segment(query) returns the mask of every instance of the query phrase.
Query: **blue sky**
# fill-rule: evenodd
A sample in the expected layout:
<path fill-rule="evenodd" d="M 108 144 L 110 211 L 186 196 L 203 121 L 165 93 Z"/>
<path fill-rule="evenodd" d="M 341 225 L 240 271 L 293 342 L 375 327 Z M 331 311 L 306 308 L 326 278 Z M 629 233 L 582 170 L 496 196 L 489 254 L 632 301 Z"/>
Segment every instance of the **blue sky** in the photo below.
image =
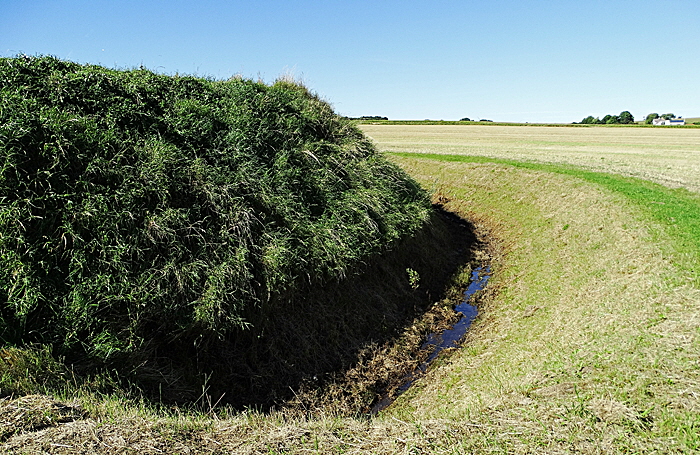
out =
<path fill-rule="evenodd" d="M 602 116 L 628 110 L 639 120 L 651 112 L 668 113 L 689 117 L 700 116 L 700 91 L 696 88 L 700 67 L 700 2 L 693 0 L 637 0 L 425 1 L 270 1 L 43 0 L 0 0 L 0 56 L 48 54 L 73 61 L 126 69 L 141 65 L 163 74 L 189 74 L 224 79 L 237 74 L 270 82 L 282 75 L 291 74 L 332 104 L 338 113 L 349 116 L 380 115 L 395 119 L 436 119 L 455 120 L 464 117 L 523 122 L 574 122 L 589 115 Z"/>

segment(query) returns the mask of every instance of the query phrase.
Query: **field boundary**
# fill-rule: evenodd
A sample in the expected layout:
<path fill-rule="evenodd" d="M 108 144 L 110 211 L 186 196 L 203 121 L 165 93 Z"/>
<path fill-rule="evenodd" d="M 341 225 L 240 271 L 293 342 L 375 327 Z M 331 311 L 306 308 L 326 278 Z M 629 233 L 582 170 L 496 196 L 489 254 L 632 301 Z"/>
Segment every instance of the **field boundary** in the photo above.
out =
<path fill-rule="evenodd" d="M 624 127 L 647 128 L 700 128 L 700 125 L 691 124 L 668 126 L 659 126 L 642 123 L 620 124 L 593 124 L 571 123 L 519 123 L 484 121 L 463 121 L 441 120 L 355 120 L 357 125 L 454 125 L 471 126 L 475 125 L 490 126 L 518 126 L 533 127 L 531 126 L 590 128 L 619 128 Z"/>
<path fill-rule="evenodd" d="M 693 281 L 700 284 L 700 200 L 700 195 L 683 188 L 670 188 L 647 180 L 610 173 L 590 171 L 576 166 L 530 162 L 490 157 L 448 154 L 392 152 L 383 152 L 391 156 L 425 159 L 439 161 L 469 163 L 487 163 L 502 164 L 525 169 L 543 171 L 572 176 L 598 185 L 625 196 L 643 212 L 668 229 L 665 235 L 670 236 L 673 249 L 670 253 L 677 259 L 679 265 L 691 272 Z"/>

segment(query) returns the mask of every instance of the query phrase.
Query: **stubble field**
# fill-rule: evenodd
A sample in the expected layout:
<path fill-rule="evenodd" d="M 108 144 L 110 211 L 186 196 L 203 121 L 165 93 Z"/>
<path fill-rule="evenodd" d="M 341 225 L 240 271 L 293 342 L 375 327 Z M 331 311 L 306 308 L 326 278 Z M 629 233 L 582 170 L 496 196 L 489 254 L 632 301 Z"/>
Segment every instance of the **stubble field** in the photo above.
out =
<path fill-rule="evenodd" d="M 579 166 L 593 171 L 612 172 L 657 182 L 670 187 L 683 187 L 695 191 L 700 191 L 700 128 L 612 128 L 608 127 L 484 126 L 479 125 L 461 126 L 439 125 L 362 125 L 363 131 L 377 142 L 382 150 L 392 152 L 459 154 Z"/>

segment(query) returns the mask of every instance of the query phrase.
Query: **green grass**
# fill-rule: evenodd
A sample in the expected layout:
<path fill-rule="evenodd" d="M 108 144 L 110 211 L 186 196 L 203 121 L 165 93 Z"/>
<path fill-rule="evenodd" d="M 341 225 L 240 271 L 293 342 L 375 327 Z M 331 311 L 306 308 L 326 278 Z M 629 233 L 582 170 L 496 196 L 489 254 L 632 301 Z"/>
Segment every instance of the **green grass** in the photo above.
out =
<path fill-rule="evenodd" d="M 572 166 L 537 163 L 530 163 L 514 160 L 475 156 L 419 153 L 421 154 L 389 152 L 390 155 L 408 158 L 417 158 L 450 162 L 475 163 L 498 163 L 525 169 L 537 170 L 572 176 L 595 184 L 625 196 L 637 206 L 639 210 L 649 214 L 653 219 L 667 227 L 666 233 L 669 237 L 675 257 L 693 275 L 695 280 L 700 280 L 700 207 L 700 195 L 681 188 L 673 189 L 645 180 L 608 173 L 592 172 Z"/>
<path fill-rule="evenodd" d="M 48 447 L 91 451 L 305 453 L 688 453 L 699 450 L 698 284 L 700 202 L 697 193 L 571 164 L 539 162 L 512 153 L 512 144 L 490 139 L 477 146 L 488 156 L 410 153 L 413 143 L 388 156 L 412 175 L 413 179 L 385 160 L 354 126 L 300 85 L 281 80 L 270 86 L 240 79 L 225 81 L 161 76 L 145 70 L 117 71 L 42 58 L 0 59 L 0 225 L 3 347 L 0 351 L 0 392 L 0 438 L 7 453 L 40 453 Z M 222 406 L 220 391 L 238 395 L 275 386 L 276 378 L 325 368 L 334 357 L 353 358 L 346 344 L 392 336 L 423 302 L 416 293 L 439 295 L 438 272 L 445 272 L 458 242 L 434 232 L 440 229 L 416 180 L 435 192 L 434 198 L 473 223 L 490 245 L 493 278 L 479 300 L 480 316 L 470 330 L 465 348 L 440 359 L 392 408 L 376 418 L 344 417 L 311 404 L 293 411 L 263 413 Z M 180 407 L 142 398 L 144 387 L 191 398 Z M 528 127 L 505 131 L 517 142 L 556 148 L 568 141 L 527 138 Z M 397 369 L 396 358 L 366 355 L 351 374 L 376 363 L 383 372 Z M 694 163 L 693 130 L 677 130 L 685 136 L 677 169 Z M 607 160 L 617 152 L 607 140 L 584 160 Z M 663 128 L 654 140 L 673 149 L 674 130 Z M 649 158 L 662 170 L 678 157 L 664 152 Z M 102 365 L 93 375 L 70 367 L 74 360 Z M 350 376 L 336 396 L 357 385 L 357 377 Z M 391 281 L 398 284 L 383 295 L 375 292 Z M 269 331 L 279 330 L 279 339 L 270 342 Z"/>
<path fill-rule="evenodd" d="M 645 202 L 667 193 L 664 187 L 649 195 L 646 182 L 624 178 L 621 186 L 608 176 L 583 178 L 575 169 L 563 172 L 547 167 L 464 159 L 448 160 L 426 158 L 419 153 L 392 157 L 427 187 L 433 188 L 446 206 L 488 231 L 491 242 L 502 247 L 503 255 L 494 259 L 494 273 L 480 307 L 481 315 L 470 330 L 465 348 L 434 369 L 427 378 L 402 397 L 388 416 L 413 423 L 434 419 L 469 422 L 474 432 L 463 440 L 477 453 L 527 451 L 598 453 L 692 452 L 700 448 L 696 434 L 698 377 L 695 359 L 700 351 L 696 251 L 677 249 L 688 245 L 678 239 L 673 222 L 645 210 Z"/>
<path fill-rule="evenodd" d="M 602 150 L 584 157 L 582 166 L 520 162 L 499 140 L 484 139 L 482 149 L 489 157 L 430 156 L 417 153 L 387 155 L 431 191 L 436 201 L 475 224 L 477 232 L 489 241 L 493 276 L 478 302 L 480 315 L 470 329 L 464 348 L 446 355 L 388 410 L 376 417 L 344 417 L 309 406 L 302 412 L 240 412 L 219 405 L 203 414 L 186 407 L 158 408 L 115 394 L 68 394 L 58 399 L 74 408 L 73 400 L 84 404 L 88 416 L 76 416 L 45 399 L 35 400 L 39 409 L 21 414 L 20 409 L 30 409 L 31 400 L 0 400 L 2 418 L 21 422 L 4 433 L 10 437 L 2 447 L 10 453 L 39 452 L 49 444 L 64 444 L 99 453 L 122 451 L 200 452 L 393 454 L 398 453 L 697 453 L 700 449 L 698 354 L 700 286 L 686 278 L 697 277 L 697 237 L 694 233 L 695 193 L 661 187 L 643 180 L 592 171 L 584 163 L 613 155 Z M 431 268 L 408 263 L 400 269 L 405 287 L 411 289 L 407 268 L 420 276 L 419 291 L 426 285 Z M 73 425 L 48 424 L 42 432 L 35 431 L 42 415 L 57 419 L 78 419 Z M 394 253 L 418 257 L 438 255 L 409 244 Z M 34 373 L 37 359 L 7 356 L 10 361 Z M 649 159 L 665 169 L 666 152 Z M 397 368 L 388 358 L 373 359 L 387 369 Z M 382 282 L 381 268 L 369 270 L 369 276 Z M 530 128 L 512 128 L 508 133 L 526 136 Z M 416 151 L 435 145 L 417 140 Z M 202 394 L 202 403 L 216 403 L 216 398 Z M 668 135 L 658 143 L 672 142 L 676 136 Z M 358 288 L 368 285 L 364 278 L 357 281 Z M 445 240 L 446 248 L 459 244 Z"/>

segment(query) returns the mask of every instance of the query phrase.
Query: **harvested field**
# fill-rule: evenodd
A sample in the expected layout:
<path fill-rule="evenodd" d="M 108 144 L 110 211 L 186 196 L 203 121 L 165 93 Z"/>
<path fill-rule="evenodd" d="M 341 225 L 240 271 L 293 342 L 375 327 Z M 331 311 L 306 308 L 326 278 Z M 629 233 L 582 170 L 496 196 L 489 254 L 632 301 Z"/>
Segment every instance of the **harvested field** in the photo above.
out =
<path fill-rule="evenodd" d="M 590 127 L 496 126 L 468 125 L 460 126 L 438 125 L 361 125 L 361 129 L 376 141 L 381 150 L 395 152 L 454 154 L 493 157 L 545 163 L 567 164 L 596 171 L 609 172 L 650 180 L 671 187 L 683 187 L 700 193 L 700 128 L 652 128 Z"/>

